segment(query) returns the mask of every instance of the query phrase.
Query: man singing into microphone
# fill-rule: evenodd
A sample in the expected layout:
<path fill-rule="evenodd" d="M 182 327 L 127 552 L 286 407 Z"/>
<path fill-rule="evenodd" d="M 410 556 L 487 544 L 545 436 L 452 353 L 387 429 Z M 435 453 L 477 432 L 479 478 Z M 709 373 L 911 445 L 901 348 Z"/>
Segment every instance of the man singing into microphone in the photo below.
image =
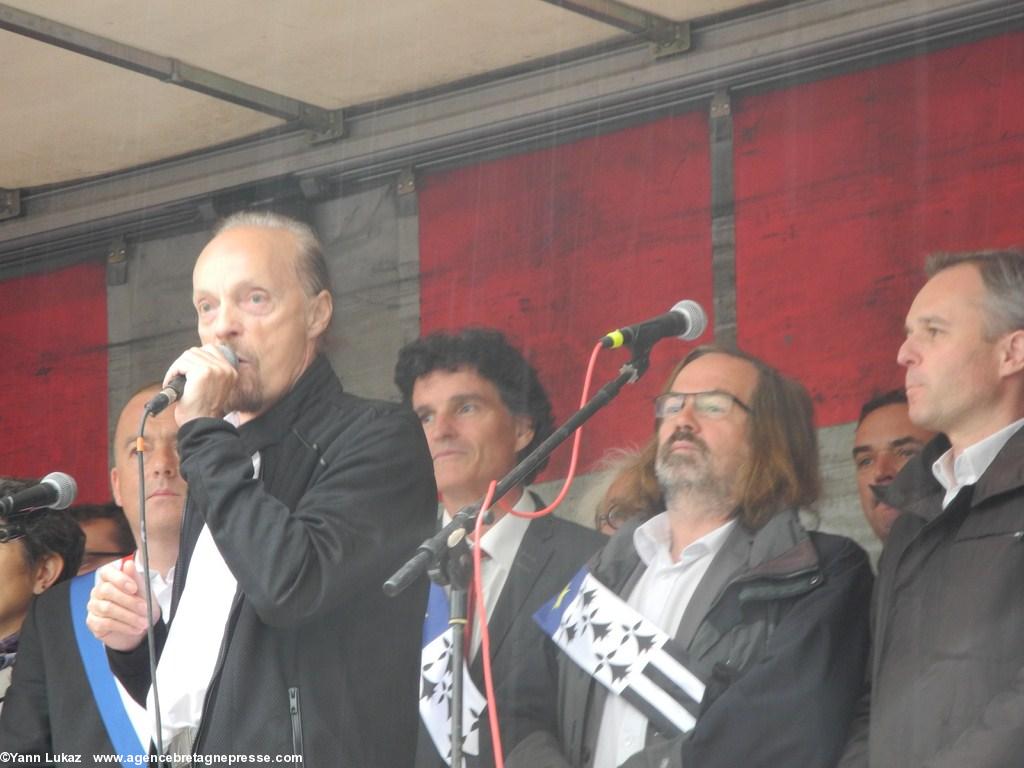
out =
<path fill-rule="evenodd" d="M 229 218 L 198 257 L 192 278 L 201 346 L 187 351 L 169 367 L 166 380 L 183 373 L 187 380 L 176 410 L 182 473 L 189 484 L 170 620 L 157 671 L 164 749 L 175 754 L 302 755 L 306 765 L 403 766 L 411 763 L 415 744 L 419 630 L 425 604 L 425 584 L 390 600 L 381 595 L 381 584 L 432 529 L 436 498 L 429 453 L 418 422 L 410 410 L 345 394 L 320 348 L 334 310 L 323 255 L 315 235 L 306 225 L 277 215 L 244 213 Z M 90 600 L 90 628 L 110 648 L 113 668 L 140 699 L 149 686 L 143 635 L 149 622 L 133 568 L 107 573 Z M 237 371 L 216 347 L 228 345 L 237 355 Z"/>

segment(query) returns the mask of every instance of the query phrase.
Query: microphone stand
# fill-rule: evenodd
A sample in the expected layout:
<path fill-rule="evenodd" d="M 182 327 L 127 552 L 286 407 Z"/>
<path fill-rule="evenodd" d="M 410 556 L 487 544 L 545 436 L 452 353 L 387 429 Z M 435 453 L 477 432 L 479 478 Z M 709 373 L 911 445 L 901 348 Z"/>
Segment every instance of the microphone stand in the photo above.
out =
<path fill-rule="evenodd" d="M 152 585 L 150 573 L 146 506 L 144 450 L 143 442 L 145 425 L 150 413 L 149 409 L 144 409 L 138 430 L 137 443 L 138 498 L 140 517 L 140 536 L 139 549 L 143 574 L 144 594 L 148 619 L 146 635 L 148 660 L 154 704 L 154 727 L 153 742 L 159 755 L 164 755 L 159 694 L 156 676 L 157 657 L 155 643 L 155 632 L 152 620 L 153 610 L 153 602 Z"/>
<path fill-rule="evenodd" d="M 400 594 L 426 571 L 436 584 L 451 587 L 449 625 L 455 628 L 452 640 L 452 695 L 450 707 L 452 768 L 462 768 L 462 705 L 463 677 L 466 660 L 462 628 L 466 625 L 466 591 L 473 573 L 466 538 L 474 528 L 482 502 L 476 502 L 465 507 L 452 517 L 451 522 L 420 544 L 413 556 L 384 583 L 383 590 L 389 598 Z M 508 473 L 496 486 L 492 502 L 496 502 L 512 489 L 520 485 L 553 451 L 596 413 L 613 400 L 625 385 L 635 383 L 649 367 L 649 353 L 653 342 L 632 345 L 633 358 L 621 368 L 618 376 L 606 384 L 584 405 Z M 490 510 L 485 521 L 490 522 Z"/>

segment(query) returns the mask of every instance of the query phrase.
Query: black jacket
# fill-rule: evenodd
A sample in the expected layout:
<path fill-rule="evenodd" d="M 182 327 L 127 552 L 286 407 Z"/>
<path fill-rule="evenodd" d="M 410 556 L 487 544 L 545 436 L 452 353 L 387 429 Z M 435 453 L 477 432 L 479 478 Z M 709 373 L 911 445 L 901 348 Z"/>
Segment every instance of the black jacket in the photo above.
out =
<path fill-rule="evenodd" d="M 704 709 L 693 731 L 669 740 L 649 729 L 646 747 L 622 764 L 629 768 L 827 768 L 838 759 L 861 687 L 868 650 L 868 608 L 872 579 L 867 555 L 849 539 L 804 531 L 794 512 L 784 512 L 755 533 L 738 524 L 729 535 L 689 601 L 674 638 L 688 652 L 694 672 L 709 683 Z M 563 656 L 559 691 L 560 744 L 531 735 L 507 761 L 509 768 L 586 767 L 592 765 L 607 691 Z M 591 573 L 618 594 L 629 595 L 645 568 L 631 541 L 636 522 L 620 530 L 591 564 Z"/>
<path fill-rule="evenodd" d="M 974 486 L 964 488 L 944 511 L 940 506 L 945 492 L 931 473 L 931 465 L 950 445 L 941 435 L 904 468 L 889 489 L 886 500 L 904 512 L 894 524 L 880 560 L 873 610 L 873 647 L 870 713 L 859 719 L 842 766 L 926 766 L 930 768 L 999 768 L 1024 764 L 1024 604 L 1020 593 L 1024 578 L 1024 430 L 1017 431 Z"/>
<path fill-rule="evenodd" d="M 113 754 L 113 749 L 93 697 L 74 634 L 70 603 L 70 580 L 55 585 L 33 600 L 21 631 L 21 639 L 15 673 L 0 719 L 0 750 L 25 755 L 51 755 L 62 753 L 82 755 L 84 765 L 93 765 L 92 754 Z"/>
<path fill-rule="evenodd" d="M 525 735 L 540 730 L 556 732 L 556 708 L 557 672 L 556 649 L 532 619 L 533 613 L 562 588 L 589 557 L 608 540 L 595 531 L 550 515 L 530 521 L 488 625 L 491 639 L 492 670 L 503 750 L 509 752 Z M 445 765 L 426 729 L 420 722 L 416 768 L 438 768 Z M 467 757 L 467 766 L 493 766 L 491 731 L 485 715 L 480 722 L 479 760 Z M 478 652 L 469 668 L 475 686 L 484 693 L 483 656 Z"/>
<path fill-rule="evenodd" d="M 205 701 L 195 751 L 202 754 L 304 754 L 304 765 L 354 768 L 411 766 L 415 748 L 419 638 L 425 603 L 424 581 L 392 599 L 382 595 L 381 584 L 432 531 L 437 502 L 432 467 L 422 428 L 411 410 L 392 404 L 364 400 L 344 393 L 327 360 L 318 357 L 290 392 L 263 415 L 237 429 L 220 419 L 195 419 L 178 431 L 182 473 L 189 485 L 174 592 L 175 608 L 188 577 L 189 561 L 204 522 L 238 584 L 219 658 Z M 111 654 L 112 666 L 140 697 L 149 683 L 140 654 Z M 261 454 L 261 479 L 254 481 L 251 454 Z"/>

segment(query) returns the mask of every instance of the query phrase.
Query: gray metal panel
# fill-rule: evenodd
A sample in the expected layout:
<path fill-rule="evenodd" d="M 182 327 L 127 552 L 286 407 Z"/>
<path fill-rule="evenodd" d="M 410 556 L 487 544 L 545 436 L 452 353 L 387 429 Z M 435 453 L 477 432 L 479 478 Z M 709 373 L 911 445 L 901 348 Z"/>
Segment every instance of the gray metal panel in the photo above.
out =
<path fill-rule="evenodd" d="M 162 379 L 171 362 L 185 349 L 195 344 L 198 340 L 192 303 L 191 273 L 195 259 L 209 237 L 205 231 L 127 244 L 127 280 L 121 285 L 107 285 L 108 338 L 108 411 L 111 431 L 124 404 L 132 393 L 149 382 Z"/>
<path fill-rule="evenodd" d="M 714 318 L 714 338 L 717 343 L 727 346 L 735 345 L 737 337 L 736 306 L 735 235 L 733 167 L 733 127 L 731 101 L 728 90 L 717 91 L 710 103 L 709 118 L 711 177 L 711 227 Z"/>
<path fill-rule="evenodd" d="M 398 399 L 391 380 L 398 350 L 407 340 L 407 326 L 412 320 L 410 306 L 415 306 L 415 326 L 418 334 L 418 278 L 409 279 L 409 271 L 418 276 L 418 252 L 409 254 L 408 217 L 400 220 L 397 187 L 392 182 L 319 204 L 315 209 L 315 225 L 323 240 L 335 297 L 334 314 L 327 353 L 347 390 L 369 397 Z"/>
<path fill-rule="evenodd" d="M 399 327 L 402 344 L 410 342 L 419 337 L 421 325 L 419 227 L 418 191 L 415 175 L 412 169 L 406 169 L 396 180 L 398 215 L 396 224 L 398 237 L 397 262 L 399 285 Z"/>

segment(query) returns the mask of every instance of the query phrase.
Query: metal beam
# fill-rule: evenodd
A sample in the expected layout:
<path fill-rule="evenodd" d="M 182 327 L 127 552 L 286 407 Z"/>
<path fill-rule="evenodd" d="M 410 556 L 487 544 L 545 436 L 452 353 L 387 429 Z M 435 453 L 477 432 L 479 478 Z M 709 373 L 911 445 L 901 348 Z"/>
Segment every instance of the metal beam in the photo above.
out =
<path fill-rule="evenodd" d="M 736 346 L 736 290 L 733 155 L 733 127 L 731 98 L 727 90 L 721 88 L 712 97 L 709 108 L 709 134 L 711 169 L 711 219 L 712 271 L 714 314 L 714 338 L 716 343 L 728 346 Z"/>
<path fill-rule="evenodd" d="M 0 223 L 0 272 L 19 272 L 71 258 L 105 254 L 108 243 L 127 227 L 138 237 L 197 223 L 203 203 L 224 192 L 277 179 L 319 177 L 348 184 L 395 174 L 409 167 L 423 171 L 535 148 L 693 108 L 707 108 L 713 93 L 724 88 L 736 97 L 752 88 L 775 87 L 798 80 L 814 79 L 1024 27 L 1024 0 L 858 0 L 808 0 L 751 16 L 695 28 L 695 51 L 683 58 L 669 58 L 652 63 L 647 45 L 635 45 L 445 93 L 422 96 L 385 108 L 350 113 L 346 138 L 336 143 L 311 144 L 301 131 L 269 136 L 93 181 L 22 194 L 23 216 Z"/>
<path fill-rule="evenodd" d="M 20 190 L 0 188 L 0 221 L 15 218 L 21 215 L 21 194 Z"/>
<path fill-rule="evenodd" d="M 141 74 L 291 122 L 322 135 L 336 137 L 341 135 L 341 110 L 331 111 L 168 57 L 137 48 L 5 5 L 0 3 L 0 29 L 83 55 Z"/>
<path fill-rule="evenodd" d="M 677 22 L 616 0 L 542 0 L 549 3 L 598 21 L 614 26 L 653 43 L 656 57 L 678 53 L 688 50 L 691 45 L 690 25 L 685 22 Z"/>

